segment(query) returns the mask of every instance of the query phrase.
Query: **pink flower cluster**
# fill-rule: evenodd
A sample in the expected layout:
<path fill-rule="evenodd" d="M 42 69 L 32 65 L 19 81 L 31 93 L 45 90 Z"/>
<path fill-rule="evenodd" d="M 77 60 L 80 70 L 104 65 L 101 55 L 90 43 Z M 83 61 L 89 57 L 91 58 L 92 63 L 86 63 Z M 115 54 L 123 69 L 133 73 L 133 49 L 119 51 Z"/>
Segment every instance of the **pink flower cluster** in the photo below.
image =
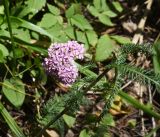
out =
<path fill-rule="evenodd" d="M 54 76 L 61 82 L 66 85 L 70 85 L 75 81 L 78 76 L 78 69 L 74 62 L 75 59 L 83 59 L 84 57 L 84 51 L 85 53 L 84 45 L 82 44 L 80 44 L 76 41 L 69 41 L 66 43 L 56 43 L 52 44 L 48 50 L 48 57 L 44 59 L 44 61 L 43 65 L 46 71 L 49 75 Z"/>

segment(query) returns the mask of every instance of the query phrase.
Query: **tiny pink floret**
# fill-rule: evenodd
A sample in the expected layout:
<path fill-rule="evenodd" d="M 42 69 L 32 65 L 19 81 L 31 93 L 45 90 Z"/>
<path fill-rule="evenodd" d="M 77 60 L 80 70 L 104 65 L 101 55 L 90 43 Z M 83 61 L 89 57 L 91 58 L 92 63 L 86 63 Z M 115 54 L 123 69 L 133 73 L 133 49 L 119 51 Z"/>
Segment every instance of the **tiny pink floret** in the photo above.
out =
<path fill-rule="evenodd" d="M 78 69 L 74 62 L 75 59 L 81 59 L 81 61 L 84 57 L 85 50 L 83 44 L 80 44 L 76 41 L 69 41 L 66 43 L 57 43 L 51 44 L 51 45 L 48 50 L 48 57 L 44 59 L 43 65 L 46 71 L 49 75 L 54 76 L 61 82 L 66 85 L 70 85 L 75 82 L 77 77 L 78 77 Z"/>

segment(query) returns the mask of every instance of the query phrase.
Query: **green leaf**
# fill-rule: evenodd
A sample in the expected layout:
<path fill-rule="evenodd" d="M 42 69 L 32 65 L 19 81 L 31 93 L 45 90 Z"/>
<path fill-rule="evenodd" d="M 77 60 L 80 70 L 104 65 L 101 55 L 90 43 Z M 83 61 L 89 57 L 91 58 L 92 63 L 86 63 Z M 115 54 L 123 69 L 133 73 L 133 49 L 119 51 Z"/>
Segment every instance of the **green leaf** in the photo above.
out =
<path fill-rule="evenodd" d="M 72 17 L 73 15 L 77 14 L 81 14 L 81 5 L 77 3 L 78 4 L 73 4 L 72 2 L 72 5 L 66 10 L 65 15 L 68 19 Z"/>
<path fill-rule="evenodd" d="M 115 49 L 115 45 L 113 41 L 112 41 L 108 35 L 105 35 L 101 36 L 98 42 L 96 49 L 95 60 L 98 61 L 103 61 L 109 57 L 114 50 Z"/>
<path fill-rule="evenodd" d="M 51 35 L 52 35 L 54 42 L 60 42 L 59 36 L 60 38 L 61 35 L 65 35 L 63 31 L 63 26 L 58 23 L 55 24 L 55 25 L 48 29 L 47 28 L 47 32 Z"/>
<path fill-rule="evenodd" d="M 113 18 L 111 17 L 116 17 L 118 15 L 116 13 L 110 10 L 106 11 L 105 11 L 101 14 L 108 15 L 106 16 Z"/>
<path fill-rule="evenodd" d="M 62 16 L 56 16 L 57 22 L 62 25 L 63 25 L 63 20 Z"/>
<path fill-rule="evenodd" d="M 16 36 L 18 38 L 19 38 L 25 41 L 30 43 L 31 41 L 30 34 L 28 29 L 24 30 L 25 29 L 12 29 L 12 31 L 15 37 Z M 22 36 L 23 36 L 23 37 L 22 38 Z"/>
<path fill-rule="evenodd" d="M 114 127 L 115 126 L 115 122 L 112 115 L 110 114 L 106 114 L 102 119 L 101 124 L 104 125 L 113 126 Z"/>
<path fill-rule="evenodd" d="M 84 46 L 87 51 L 89 48 L 89 47 L 85 33 L 80 31 L 76 31 L 77 41 L 84 43 Z"/>
<path fill-rule="evenodd" d="M 160 114 L 156 112 L 149 108 L 148 107 L 148 106 L 142 104 L 138 101 L 132 97 L 130 96 L 126 93 L 122 91 L 119 91 L 119 95 L 129 103 L 134 106 L 134 107 L 142 110 L 146 113 L 158 119 L 160 119 Z"/>
<path fill-rule="evenodd" d="M 71 20 L 72 24 L 76 26 L 82 30 L 93 30 L 92 26 L 90 24 L 86 18 L 85 20 L 85 17 L 83 15 L 77 14 L 73 16 L 72 16 Z"/>
<path fill-rule="evenodd" d="M 25 90 L 24 85 L 20 79 L 16 78 L 12 78 L 10 79 L 6 79 L 3 83 L 3 85 L 2 90 L 7 99 L 16 107 L 20 107 L 23 103 L 25 96 Z"/>
<path fill-rule="evenodd" d="M 48 28 L 55 25 L 57 23 L 57 19 L 56 16 L 52 15 L 54 14 L 47 13 L 45 14 L 44 15 L 40 23 L 40 26 L 46 28 Z"/>
<path fill-rule="evenodd" d="M 131 43 L 131 40 L 129 38 L 117 35 L 112 35 L 114 36 L 110 36 L 110 37 L 120 44 L 126 44 Z"/>
<path fill-rule="evenodd" d="M 2 5 L 0 5 L 0 14 L 4 14 L 4 6 Z"/>
<path fill-rule="evenodd" d="M 123 10 L 123 9 L 119 2 L 117 1 L 111 3 L 113 4 L 113 5 L 117 11 L 122 12 Z"/>
<path fill-rule="evenodd" d="M 52 5 L 48 4 L 47 5 L 49 10 L 52 14 L 56 15 L 60 15 L 60 10 L 56 7 Z"/>
<path fill-rule="evenodd" d="M 17 48 L 13 49 L 15 50 L 15 58 L 22 58 L 24 55 L 24 50 L 23 52 L 22 48 Z"/>
<path fill-rule="evenodd" d="M 19 22 L 19 26 L 26 28 L 41 34 L 47 36 L 52 40 L 52 35 L 51 35 L 46 31 L 38 26 L 31 23 L 22 19 L 15 17 L 10 17 L 12 23 L 13 22 Z"/>
<path fill-rule="evenodd" d="M 4 58 L 4 56 L 1 50 L 0 51 L 0 61 L 1 63 L 5 61 Z"/>
<path fill-rule="evenodd" d="M 108 26 L 114 26 L 114 25 L 111 21 L 111 20 L 108 16 L 104 14 L 100 14 L 98 17 L 101 23 L 102 23 Z"/>
<path fill-rule="evenodd" d="M 5 45 L 0 44 L 0 51 L 2 51 L 2 55 L 5 57 L 9 55 L 8 49 L 4 46 Z"/>
<path fill-rule="evenodd" d="M 65 15 L 67 18 L 71 18 L 75 13 L 74 5 L 73 4 L 66 10 Z"/>
<path fill-rule="evenodd" d="M 160 114 L 155 111 L 154 111 L 147 106 L 143 104 L 142 104 L 138 101 L 132 97 L 130 96 L 126 93 L 120 90 L 119 89 L 118 93 L 120 96 L 121 97 L 127 101 L 129 103 L 135 107 L 139 109 L 144 110 L 142 111 L 158 119 L 160 119 Z M 86 68 L 79 64 L 77 64 L 78 67 L 80 72 L 86 75 L 87 76 L 92 76 L 97 77 L 98 75 L 92 71 Z"/>
<path fill-rule="evenodd" d="M 85 129 L 81 131 L 79 137 L 89 137 L 91 136 L 87 133 L 86 129 Z"/>
<path fill-rule="evenodd" d="M 68 25 L 64 30 L 65 34 L 66 33 L 69 38 L 74 39 L 75 39 L 74 28 L 73 27 Z"/>
<path fill-rule="evenodd" d="M 18 17 L 22 18 L 30 13 L 32 13 L 32 17 L 31 15 L 32 18 L 36 13 L 38 13 L 39 10 L 43 8 L 44 5 L 45 7 L 46 1 L 47 0 L 27 0 L 25 3 L 26 7 L 24 7 L 22 11 L 19 13 Z"/>
<path fill-rule="evenodd" d="M 99 11 L 100 11 L 101 7 L 101 0 L 93 0 L 94 7 Z"/>
<path fill-rule="evenodd" d="M 6 122 L 15 136 L 18 137 L 25 137 L 25 136 L 22 131 L 18 126 L 15 121 L 5 108 L 1 102 L 0 103 L 0 113 L 3 117 Z"/>
<path fill-rule="evenodd" d="M 69 128 L 73 127 L 74 124 L 76 119 L 74 117 L 64 114 L 63 117 L 64 121 L 65 121 Z"/>
<path fill-rule="evenodd" d="M 88 5 L 87 8 L 88 10 L 93 16 L 98 17 L 99 15 L 99 13 L 97 9 L 93 6 Z"/>
<path fill-rule="evenodd" d="M 0 14 L 0 26 L 1 26 L 4 20 L 4 16 Z"/>
<path fill-rule="evenodd" d="M 129 121 L 127 122 L 130 127 L 135 128 L 135 127 L 137 123 L 136 119 L 129 119 L 131 120 L 127 120 Z"/>
<path fill-rule="evenodd" d="M 15 37 L 14 38 L 15 42 L 16 42 L 23 45 L 25 48 L 29 48 L 42 54 L 47 55 L 47 53 L 46 49 L 45 49 L 41 47 L 39 47 L 39 45 L 32 44 L 25 41 L 20 37 L 13 36 Z M 10 36 L 9 32 L 8 32 L 4 30 L 0 30 L 0 37 L 3 37 L 3 39 L 10 40 Z"/>
<path fill-rule="evenodd" d="M 95 31 L 91 30 L 87 30 L 86 33 L 88 40 L 90 45 L 95 46 L 97 44 L 98 38 L 98 37 Z"/>
<path fill-rule="evenodd" d="M 101 7 L 102 11 L 106 11 L 110 10 L 108 5 L 107 4 L 106 0 L 100 0 L 101 2 Z"/>

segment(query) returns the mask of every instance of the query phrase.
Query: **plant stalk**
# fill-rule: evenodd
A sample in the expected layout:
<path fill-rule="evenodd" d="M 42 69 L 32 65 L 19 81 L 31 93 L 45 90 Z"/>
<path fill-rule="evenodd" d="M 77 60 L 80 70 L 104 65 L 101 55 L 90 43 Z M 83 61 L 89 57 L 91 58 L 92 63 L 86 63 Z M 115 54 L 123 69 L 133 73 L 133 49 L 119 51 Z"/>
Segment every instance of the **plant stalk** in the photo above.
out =
<path fill-rule="evenodd" d="M 15 73 L 16 64 L 15 51 L 15 47 L 16 47 L 13 36 L 11 22 L 9 14 L 9 11 L 8 0 L 3 0 L 4 7 L 7 21 L 9 33 L 10 33 L 10 37 L 12 45 L 13 57 L 13 68 L 12 66 L 13 70 L 12 69 L 13 73 L 14 75 Z"/>
<path fill-rule="evenodd" d="M 63 113 L 64 115 L 67 111 L 68 113 L 69 108 L 72 107 L 71 105 L 69 106 L 64 108 L 61 112 L 62 113 L 60 113 L 55 117 L 53 117 L 53 118 L 48 124 L 44 126 L 42 130 L 38 133 L 36 137 L 39 137 L 44 133 L 47 128 L 49 128 L 49 126 L 56 122 L 62 115 L 63 117 Z M 88 90 L 89 91 L 94 85 L 96 85 L 98 81 L 100 81 L 103 77 L 108 71 L 108 69 L 109 68 L 105 69 L 103 73 L 98 76 L 95 81 L 92 82 L 88 87 L 84 89 L 83 93 L 86 94 Z"/>

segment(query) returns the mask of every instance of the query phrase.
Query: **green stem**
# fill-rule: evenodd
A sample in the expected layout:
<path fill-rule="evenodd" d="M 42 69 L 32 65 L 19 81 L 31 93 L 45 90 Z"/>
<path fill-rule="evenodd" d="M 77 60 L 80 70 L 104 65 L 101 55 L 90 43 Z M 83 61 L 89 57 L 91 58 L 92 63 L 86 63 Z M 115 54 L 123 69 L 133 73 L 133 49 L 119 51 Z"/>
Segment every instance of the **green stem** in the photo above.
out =
<path fill-rule="evenodd" d="M 120 90 L 119 89 L 119 93 L 118 94 L 129 103 L 135 107 L 142 110 L 146 113 L 158 119 L 160 119 L 160 114 L 153 111 L 151 109 L 146 106 L 142 104 L 138 101 L 133 98 L 126 93 Z"/>
<path fill-rule="evenodd" d="M 69 108 L 72 107 L 71 105 L 67 107 L 64 107 L 66 108 L 62 110 L 61 113 L 59 113 L 56 117 L 52 117 L 54 118 L 45 126 L 43 128 L 37 135 L 36 137 L 40 137 L 45 131 L 48 127 L 49 129 L 49 126 L 56 122 L 59 118 L 63 116 L 63 113 L 64 115 L 67 111 L 68 113 Z M 104 72 L 97 77 L 96 80 L 91 83 L 88 87 L 84 89 L 83 93 L 86 94 L 86 92 L 90 90 L 93 86 L 97 84 L 97 82 L 101 80 L 106 73 L 108 72 L 108 67 Z"/>
<path fill-rule="evenodd" d="M 12 45 L 13 57 L 13 74 L 15 74 L 16 61 L 15 56 L 15 48 L 16 46 L 14 40 L 12 31 L 11 22 L 9 14 L 9 11 L 8 0 L 3 0 L 4 7 L 7 21 L 8 25 L 8 29 L 10 34 L 10 37 Z"/>

